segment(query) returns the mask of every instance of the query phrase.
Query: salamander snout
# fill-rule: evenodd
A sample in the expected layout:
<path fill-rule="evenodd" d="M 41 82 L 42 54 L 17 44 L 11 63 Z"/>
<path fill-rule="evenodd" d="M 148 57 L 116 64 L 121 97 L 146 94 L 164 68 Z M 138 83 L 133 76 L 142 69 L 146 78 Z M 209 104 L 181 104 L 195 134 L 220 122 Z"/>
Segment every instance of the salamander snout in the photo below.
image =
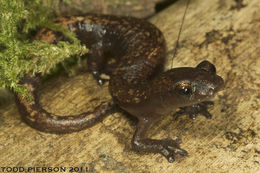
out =
<path fill-rule="evenodd" d="M 224 88 L 224 80 L 219 76 L 215 74 L 211 74 L 207 73 L 209 74 L 205 74 L 198 77 L 199 79 L 200 80 L 195 80 L 192 82 L 195 92 L 196 90 L 197 95 L 202 97 L 209 98 L 213 97 L 214 95 Z"/>
<path fill-rule="evenodd" d="M 215 93 L 223 89 L 224 87 L 224 80 L 221 78 L 223 77 L 221 77 L 217 75 L 216 74 L 214 81 L 215 81 L 214 84 L 214 91 Z"/>
<path fill-rule="evenodd" d="M 202 78 L 202 83 L 205 83 L 200 85 L 203 86 L 205 86 L 199 91 L 201 91 L 200 94 L 203 95 L 207 95 L 210 97 L 215 96 L 213 95 L 224 88 L 224 81 L 221 77 L 216 74 L 216 69 L 214 65 L 208 61 L 204 60 L 206 61 L 203 61 L 197 65 L 196 69 L 204 71 L 205 72 L 200 72 L 205 74 L 201 75 L 203 79 Z"/>

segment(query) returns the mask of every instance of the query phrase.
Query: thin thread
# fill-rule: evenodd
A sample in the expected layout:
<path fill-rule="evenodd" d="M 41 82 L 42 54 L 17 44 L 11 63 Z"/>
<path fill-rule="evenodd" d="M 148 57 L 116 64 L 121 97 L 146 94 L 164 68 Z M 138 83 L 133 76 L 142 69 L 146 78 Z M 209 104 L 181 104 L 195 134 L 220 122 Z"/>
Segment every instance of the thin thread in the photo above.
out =
<path fill-rule="evenodd" d="M 185 11 L 183 16 L 181 25 L 179 31 L 177 39 L 176 44 L 174 51 L 174 54 L 173 54 L 171 66 L 173 65 L 173 60 L 177 53 L 177 50 L 179 45 L 179 41 L 180 37 L 184 22 L 187 11 L 190 1 L 191 0 L 187 0 Z"/>

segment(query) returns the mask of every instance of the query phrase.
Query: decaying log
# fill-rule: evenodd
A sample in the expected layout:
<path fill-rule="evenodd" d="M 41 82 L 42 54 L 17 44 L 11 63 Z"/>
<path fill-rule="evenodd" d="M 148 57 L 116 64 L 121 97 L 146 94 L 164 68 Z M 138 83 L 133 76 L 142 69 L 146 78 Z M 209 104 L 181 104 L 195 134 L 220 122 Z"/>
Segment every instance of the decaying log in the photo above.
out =
<path fill-rule="evenodd" d="M 252 0 L 242 1 L 242 6 L 231 0 L 192 0 L 189 6 L 184 23 L 177 54 L 172 63 L 172 55 L 181 21 L 185 8 L 185 1 L 179 1 L 150 20 L 164 32 L 167 41 L 168 51 L 168 58 L 166 68 L 185 66 L 195 66 L 201 61 L 206 59 L 214 63 L 218 72 L 225 80 L 226 88 L 215 97 L 215 106 L 211 111 L 214 117 L 210 120 L 200 117 L 193 121 L 184 116 L 174 122 L 171 114 L 150 131 L 152 137 L 158 139 L 169 137 L 174 138 L 181 136 L 183 142 L 180 146 L 189 152 L 189 156 L 174 163 L 169 163 L 160 154 L 148 154 L 142 155 L 133 151 L 130 144 L 135 128 L 135 123 L 121 112 L 111 115 L 95 126 L 77 133 L 62 135 L 49 134 L 36 131 L 22 122 L 17 109 L 14 103 L 1 109 L 0 124 L 0 160 L 1 166 L 16 166 L 27 167 L 31 166 L 70 167 L 87 167 L 90 172 L 260 172 L 260 130 L 259 126 L 260 122 L 259 102 L 260 72 L 260 7 L 259 0 Z M 73 114 L 92 109 L 101 101 L 111 99 L 107 90 L 107 85 L 99 87 L 89 74 L 81 74 L 70 79 L 62 76 L 51 79 L 44 84 L 40 93 L 42 106 L 50 111 L 59 114 Z"/>

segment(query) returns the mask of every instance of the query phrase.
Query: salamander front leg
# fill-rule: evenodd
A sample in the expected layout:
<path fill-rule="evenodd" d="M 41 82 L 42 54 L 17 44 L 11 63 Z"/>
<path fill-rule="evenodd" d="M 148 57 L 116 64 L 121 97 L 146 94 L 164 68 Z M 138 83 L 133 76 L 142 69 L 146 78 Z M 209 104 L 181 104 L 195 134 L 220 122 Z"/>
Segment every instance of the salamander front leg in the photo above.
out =
<path fill-rule="evenodd" d="M 146 132 L 151 125 L 153 121 L 152 120 L 148 120 L 144 118 L 145 119 L 139 120 L 136 131 L 133 138 L 132 143 L 135 150 L 140 151 L 156 153 L 160 153 L 161 154 L 165 157 L 167 158 L 168 162 L 172 163 L 175 159 L 175 156 L 178 154 L 184 156 L 188 154 L 186 151 L 181 149 L 180 146 L 181 140 L 173 140 L 169 139 L 159 140 L 151 139 L 147 138 Z"/>
<path fill-rule="evenodd" d="M 212 117 L 212 116 L 208 111 L 207 109 L 215 105 L 214 104 L 214 103 L 210 101 L 206 101 L 204 102 L 200 102 L 202 103 L 195 104 L 191 106 L 181 107 L 179 111 L 174 114 L 174 118 L 177 119 L 182 115 L 183 115 L 187 114 L 191 119 L 195 120 L 198 115 L 200 114 L 204 116 L 208 119 L 211 119 Z"/>

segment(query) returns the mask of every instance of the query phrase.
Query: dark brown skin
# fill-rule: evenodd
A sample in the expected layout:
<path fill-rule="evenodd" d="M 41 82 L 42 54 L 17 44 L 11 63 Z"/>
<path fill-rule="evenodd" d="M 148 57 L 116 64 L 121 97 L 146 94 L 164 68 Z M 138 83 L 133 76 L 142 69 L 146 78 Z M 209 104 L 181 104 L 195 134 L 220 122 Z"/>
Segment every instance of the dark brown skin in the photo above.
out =
<path fill-rule="evenodd" d="M 110 74 L 109 89 L 114 101 L 107 103 L 101 103 L 93 112 L 89 112 L 74 116 L 60 116 L 54 115 L 41 108 L 37 96 L 37 89 L 40 84 L 41 75 L 34 75 L 28 74 L 22 79 L 20 83 L 27 87 L 33 99 L 32 105 L 18 94 L 17 97 L 17 103 L 22 114 L 23 119 L 31 126 L 42 131 L 54 133 L 67 133 L 81 130 L 92 125 L 101 120 L 112 110 L 115 104 L 139 119 L 132 143 L 135 149 L 141 151 L 159 153 L 166 157 L 169 162 L 173 162 L 176 154 L 187 155 L 187 152 L 179 148 L 180 140 L 155 140 L 147 137 L 147 130 L 160 118 L 167 115 L 177 108 L 181 108 L 176 117 L 186 113 L 194 120 L 198 114 L 202 114 L 208 118 L 212 117 L 207 110 L 208 107 L 212 106 L 212 102 L 206 102 L 225 86 L 222 78 L 216 74 L 216 70 L 213 64 L 207 61 L 201 62 L 197 67 L 193 68 L 189 67 L 177 68 L 162 72 L 165 56 L 165 42 L 162 33 L 153 25 L 143 20 L 130 17 L 122 17 L 103 15 L 96 15 L 90 14 L 82 17 L 78 16 L 62 17 L 55 19 L 56 22 L 76 33 L 81 42 L 89 48 L 91 53 L 88 56 L 88 67 L 92 72 L 99 84 L 103 84 L 104 80 L 100 76 L 101 73 Z M 37 39 L 47 41 L 51 43 L 67 39 L 62 35 L 44 28 L 37 36 Z"/>

